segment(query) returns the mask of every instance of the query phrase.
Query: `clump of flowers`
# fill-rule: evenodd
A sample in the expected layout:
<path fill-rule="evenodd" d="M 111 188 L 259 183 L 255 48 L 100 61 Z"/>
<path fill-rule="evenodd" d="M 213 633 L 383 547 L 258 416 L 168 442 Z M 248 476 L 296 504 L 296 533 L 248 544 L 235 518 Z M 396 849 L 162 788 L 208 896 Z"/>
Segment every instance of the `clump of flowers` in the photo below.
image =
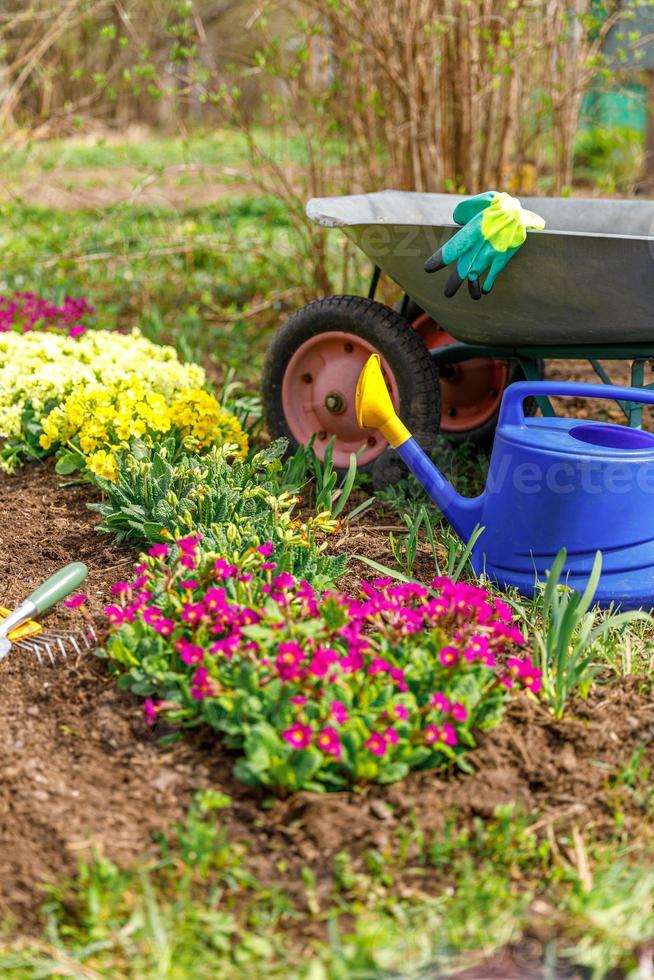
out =
<path fill-rule="evenodd" d="M 118 474 L 118 453 L 135 438 L 149 445 L 168 434 L 174 436 L 178 447 L 189 446 L 198 451 L 213 445 L 234 445 L 237 456 L 244 457 L 248 449 L 248 440 L 237 419 L 229 412 L 221 408 L 215 397 L 205 390 L 183 387 L 168 398 L 136 374 L 127 374 L 110 384 L 91 383 L 79 386 L 41 421 L 43 431 L 38 442 L 43 450 L 66 447 L 65 464 L 66 472 L 85 467 L 93 474 L 115 482 Z"/>
<path fill-rule="evenodd" d="M 38 296 L 34 292 L 21 291 L 9 296 L 0 296 L 0 334 L 12 331 L 23 333 L 37 330 L 59 333 L 74 339 L 83 335 L 89 325 L 88 321 L 94 317 L 96 311 L 85 299 L 66 296 L 61 304 L 57 304 Z"/>
<path fill-rule="evenodd" d="M 11 472 L 20 462 L 56 452 L 68 454 L 62 473 L 86 466 L 86 458 L 91 456 L 89 470 L 114 480 L 116 471 L 116 453 L 134 434 L 153 436 L 173 429 L 181 441 L 188 438 L 204 445 L 232 443 L 243 453 L 248 445 L 236 419 L 224 410 L 204 388 L 207 379 L 201 366 L 180 363 L 174 348 L 152 344 L 136 330 L 126 335 L 108 331 L 93 331 L 77 339 L 50 333 L 0 333 L 0 440 L 5 440 L 0 455 L 0 467 Z"/>
<path fill-rule="evenodd" d="M 425 586 L 417 583 L 397 584 L 386 578 L 362 583 L 359 595 L 317 591 L 306 581 L 298 581 L 281 567 L 269 541 L 244 553 L 218 559 L 202 556 L 198 534 L 178 540 L 175 546 L 155 545 L 138 568 L 135 580 L 114 585 L 115 602 L 105 610 L 111 624 L 106 653 L 126 673 L 122 683 L 147 697 L 144 710 L 149 723 L 163 717 L 171 723 L 192 725 L 203 721 L 226 736 L 228 744 L 241 752 L 235 773 L 248 784 L 269 786 L 279 791 L 330 789 L 369 782 L 390 782 L 404 777 L 410 770 L 458 764 L 475 743 L 474 733 L 498 724 L 506 701 L 519 689 L 538 692 L 541 675 L 531 661 L 517 652 L 524 640 L 507 605 L 477 587 L 440 578 Z"/>

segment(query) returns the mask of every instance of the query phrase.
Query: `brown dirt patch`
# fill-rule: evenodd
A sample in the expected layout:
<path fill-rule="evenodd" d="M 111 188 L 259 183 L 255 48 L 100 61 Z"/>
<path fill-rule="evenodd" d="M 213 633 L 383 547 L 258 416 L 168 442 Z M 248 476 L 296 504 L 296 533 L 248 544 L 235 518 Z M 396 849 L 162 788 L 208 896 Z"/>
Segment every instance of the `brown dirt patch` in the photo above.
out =
<path fill-rule="evenodd" d="M 101 662 L 88 655 L 81 662 L 43 668 L 23 653 L 16 653 L 0 665 L 0 722 L 5 748 L 0 765 L 0 913 L 15 913 L 25 931 L 37 930 L 43 883 L 74 871 L 79 857 L 88 857 L 92 846 L 121 863 L 148 851 L 153 830 L 165 830 L 182 817 L 195 790 L 211 785 L 232 794 L 234 805 L 225 815 L 230 838 L 247 844 L 250 866 L 263 882 L 286 886 L 300 905 L 305 901 L 299 870 L 309 864 L 317 875 L 319 899 L 331 893 L 333 855 L 348 848 L 355 856 L 370 848 L 392 852 L 396 830 L 407 826 L 413 813 L 426 834 L 435 833 L 454 810 L 460 823 L 489 816 L 498 804 L 514 801 L 528 813 L 539 813 L 541 832 L 577 824 L 596 840 L 614 832 L 609 776 L 627 762 L 636 746 L 648 744 L 644 764 L 653 765 L 654 704 L 648 687 L 632 677 L 598 688 L 590 700 L 573 705 L 569 718 L 555 722 L 541 706 L 523 699 L 513 704 L 499 730 L 485 737 L 471 757 L 476 775 L 416 773 L 400 785 L 329 796 L 301 793 L 264 810 L 261 796 L 237 784 L 231 775 L 232 758 L 208 736 L 163 749 L 143 722 L 139 702 L 117 691 Z M 82 558 L 91 566 L 88 591 L 95 613 L 99 612 L 113 580 L 124 574 L 134 555 L 93 532 L 96 519 L 85 506 L 91 492 L 85 488 L 62 489 L 50 466 L 30 466 L 15 477 L 0 477 L 4 521 L 0 533 L 0 595 L 12 603 L 67 560 Z M 645 816 L 634 797 L 620 797 L 624 834 L 641 831 Z M 73 613 L 59 610 L 45 620 L 58 628 L 71 624 Z M 420 878 L 420 892 L 439 889 L 439 881 Z M 281 876 L 278 863 L 282 857 L 288 869 Z"/>

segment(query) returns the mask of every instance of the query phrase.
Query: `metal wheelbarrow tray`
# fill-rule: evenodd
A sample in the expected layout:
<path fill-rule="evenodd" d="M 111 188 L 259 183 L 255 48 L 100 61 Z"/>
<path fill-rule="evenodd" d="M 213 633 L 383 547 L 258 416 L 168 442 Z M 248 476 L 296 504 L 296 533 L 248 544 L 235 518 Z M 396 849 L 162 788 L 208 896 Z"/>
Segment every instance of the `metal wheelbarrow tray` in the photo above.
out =
<path fill-rule="evenodd" d="M 387 191 L 378 193 L 310 200 L 306 214 L 320 225 L 339 228 L 383 271 L 457 340 L 474 345 L 555 347 L 568 346 L 654 343 L 654 202 L 637 200 L 522 198 L 524 206 L 541 214 L 547 222 L 545 231 L 529 233 L 528 242 L 499 278 L 491 294 L 475 305 L 462 290 L 454 299 L 445 299 L 440 281 L 422 271 L 423 262 L 459 228 L 451 219 L 455 205 L 464 198 L 457 195 Z"/>

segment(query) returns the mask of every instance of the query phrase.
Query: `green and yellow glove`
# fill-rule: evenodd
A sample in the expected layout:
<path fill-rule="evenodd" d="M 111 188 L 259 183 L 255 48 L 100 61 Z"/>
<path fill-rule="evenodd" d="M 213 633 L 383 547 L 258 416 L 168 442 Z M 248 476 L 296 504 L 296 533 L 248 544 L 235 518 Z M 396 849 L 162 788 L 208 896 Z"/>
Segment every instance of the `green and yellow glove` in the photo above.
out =
<path fill-rule="evenodd" d="M 506 193 L 488 191 L 460 202 L 456 207 L 453 215 L 454 221 L 463 226 L 447 243 L 427 260 L 424 267 L 427 273 L 436 272 L 453 262 L 457 262 L 445 286 L 444 293 L 447 298 L 454 296 L 464 280 L 468 280 L 469 292 L 473 299 L 480 299 L 482 294 L 490 292 L 498 275 L 526 240 L 528 229 L 543 229 L 546 221 L 537 214 L 523 208 L 519 200 Z M 486 277 L 482 286 L 479 278 L 485 273 Z"/>

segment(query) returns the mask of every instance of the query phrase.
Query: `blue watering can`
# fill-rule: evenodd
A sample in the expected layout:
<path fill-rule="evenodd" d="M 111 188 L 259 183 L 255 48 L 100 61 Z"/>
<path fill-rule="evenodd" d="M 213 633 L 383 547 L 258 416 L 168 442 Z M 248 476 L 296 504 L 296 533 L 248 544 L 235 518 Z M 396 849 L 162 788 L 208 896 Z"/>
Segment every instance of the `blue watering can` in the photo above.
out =
<path fill-rule="evenodd" d="M 621 400 L 654 404 L 654 391 L 597 384 L 546 382 L 519 382 L 504 391 L 485 492 L 474 498 L 461 497 L 421 449 L 396 414 L 381 371 L 379 357 L 372 354 L 359 377 L 356 399 L 358 424 L 380 430 L 465 542 L 478 524 L 485 528 L 473 546 L 471 558 L 475 572 L 483 572 L 502 588 L 513 587 L 531 597 L 536 580 L 543 581 L 559 550 L 568 550 L 564 574 L 569 587 L 584 590 L 598 549 L 603 553 L 602 573 L 595 599 L 603 605 L 614 603 L 624 609 L 654 607 L 654 434 L 618 425 L 567 418 L 525 418 L 522 402 L 529 396 L 571 396 Z"/>

